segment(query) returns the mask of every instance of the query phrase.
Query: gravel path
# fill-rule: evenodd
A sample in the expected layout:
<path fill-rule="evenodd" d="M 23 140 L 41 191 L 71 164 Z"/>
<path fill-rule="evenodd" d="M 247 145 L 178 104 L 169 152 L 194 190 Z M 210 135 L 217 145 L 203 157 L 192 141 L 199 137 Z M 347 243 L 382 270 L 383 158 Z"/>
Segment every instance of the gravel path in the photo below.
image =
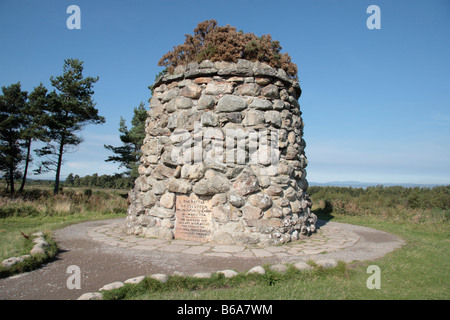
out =
<path fill-rule="evenodd" d="M 31 272 L 0 280 L 0 300 L 12 299 L 43 300 L 76 299 L 83 293 L 96 291 L 104 285 L 116 281 L 121 281 L 138 276 L 159 273 L 172 274 L 176 271 L 189 275 L 200 272 L 214 272 L 225 269 L 234 269 L 240 273 L 258 265 L 333 258 L 347 262 L 358 260 L 373 260 L 379 258 L 403 245 L 404 241 L 398 237 L 388 233 L 369 228 L 340 223 L 319 221 L 319 231 L 305 241 L 280 246 L 260 247 L 248 247 L 232 245 L 212 245 L 180 240 L 167 241 L 132 237 L 120 233 L 124 219 L 115 219 L 81 223 L 57 230 L 54 234 L 61 250 L 57 260 Z M 81 289 L 68 289 L 66 283 L 71 274 L 66 272 L 70 265 L 79 266 L 81 273 Z"/>

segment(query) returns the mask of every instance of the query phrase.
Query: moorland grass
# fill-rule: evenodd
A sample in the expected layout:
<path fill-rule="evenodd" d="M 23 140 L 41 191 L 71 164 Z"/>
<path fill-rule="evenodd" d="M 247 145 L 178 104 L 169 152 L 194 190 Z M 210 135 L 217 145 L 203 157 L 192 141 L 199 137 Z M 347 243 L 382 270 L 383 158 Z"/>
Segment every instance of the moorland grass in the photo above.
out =
<path fill-rule="evenodd" d="M 76 223 L 92 220 L 100 220 L 125 216 L 127 205 L 126 197 L 122 193 L 115 191 L 101 191 L 87 192 L 73 189 L 56 196 L 52 194 L 50 189 L 41 188 L 27 190 L 19 196 L 11 197 L 4 195 L 0 197 L 0 261 L 9 258 L 28 254 L 33 245 L 31 240 L 25 238 L 22 234 L 29 235 L 38 231 L 44 231 L 50 245 L 47 255 L 34 257 L 11 268 L 4 268 L 0 266 L 0 277 L 5 277 L 20 272 L 29 271 L 54 258 L 57 254 L 58 250 L 52 236 L 52 231 Z"/>

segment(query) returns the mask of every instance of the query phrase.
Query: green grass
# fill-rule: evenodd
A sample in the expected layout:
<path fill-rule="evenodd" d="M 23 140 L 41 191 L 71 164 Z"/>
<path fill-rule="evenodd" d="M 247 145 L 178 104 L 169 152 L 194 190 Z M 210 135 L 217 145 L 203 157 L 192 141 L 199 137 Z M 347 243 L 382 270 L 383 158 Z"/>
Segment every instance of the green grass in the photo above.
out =
<path fill-rule="evenodd" d="M 243 273 L 229 280 L 217 274 L 210 279 L 197 279 L 190 277 L 171 276 L 165 285 L 148 278 L 140 285 L 126 285 L 122 288 L 105 293 L 105 299 L 142 299 L 237 300 L 366 299 L 402 299 L 406 300 L 437 299 L 450 300 L 450 237 L 448 197 L 445 193 L 447 189 L 430 190 L 374 189 L 366 192 L 349 189 L 318 189 L 316 194 L 312 194 L 313 210 L 323 219 L 365 226 L 396 234 L 406 241 L 404 246 L 375 261 L 366 261 L 346 264 L 340 263 L 336 269 L 326 270 L 317 267 L 313 270 L 300 272 L 292 268 L 284 275 L 267 269 L 267 275 L 247 275 Z M 51 237 L 51 231 L 74 223 L 90 220 L 123 217 L 126 210 L 126 200 L 122 195 L 96 190 L 89 197 L 82 192 L 71 190 L 65 196 L 19 199 L 0 198 L 0 259 L 26 254 L 32 246 L 21 236 L 20 231 L 29 234 L 42 229 Z M 367 278 L 371 275 L 366 273 L 368 265 L 378 265 L 381 270 L 381 289 L 369 290 L 366 285 Z M 432 195 L 433 202 L 423 205 L 425 195 Z M 404 200 L 399 193 L 405 193 Z"/>
<path fill-rule="evenodd" d="M 51 235 L 52 231 L 65 227 L 72 224 L 92 220 L 99 220 L 116 218 L 120 217 L 124 217 L 124 214 L 107 214 L 86 213 L 82 214 L 61 216 L 49 216 L 41 215 L 25 217 L 13 217 L 0 219 L 0 260 L 2 260 L 10 257 L 28 254 L 33 245 L 20 234 L 23 232 L 28 235 L 38 231 L 42 231 Z"/>
<path fill-rule="evenodd" d="M 38 254 L 31 256 L 27 258 L 22 262 L 15 264 L 10 267 L 4 267 L 0 265 L 0 278 L 4 278 L 15 274 L 20 273 L 31 271 L 37 268 L 43 264 L 51 261 L 57 256 L 58 250 L 57 244 L 52 237 L 50 233 L 44 232 L 44 237 L 49 246 L 45 250 L 45 254 Z M 18 245 L 17 249 L 22 250 L 23 254 L 18 254 L 14 256 L 19 256 L 23 255 L 28 254 L 33 246 L 32 239 L 25 239 L 24 236 L 22 241 L 18 241 L 14 244 Z"/>
<path fill-rule="evenodd" d="M 436 230 L 431 230 L 429 225 L 424 227 L 414 223 L 410 224 L 406 223 L 397 224 L 372 217 L 353 217 L 337 216 L 333 221 L 345 222 L 353 224 L 366 226 L 396 234 L 405 240 L 406 244 L 400 248 L 375 261 L 368 262 L 363 266 L 357 268 L 351 278 L 353 283 L 349 288 L 350 298 L 375 299 L 406 299 L 410 300 L 427 299 L 450 299 L 450 226 L 437 226 Z M 381 290 L 368 290 L 364 285 L 369 275 L 365 273 L 369 264 L 379 265 L 381 272 Z"/>
<path fill-rule="evenodd" d="M 50 189 L 37 189 L 33 188 L 26 191 L 23 196 L 12 198 L 5 196 L 0 198 L 0 261 L 12 257 L 28 254 L 33 245 L 31 241 L 22 236 L 21 232 L 28 235 L 38 231 L 43 231 L 51 244 L 48 255 L 30 259 L 8 270 L 0 266 L 0 277 L 6 277 L 18 272 L 29 271 L 54 258 L 57 253 L 57 245 L 52 239 L 52 231 L 76 223 L 92 220 L 100 220 L 121 217 L 125 216 L 127 205 L 125 197 L 116 191 L 97 191 L 90 195 L 85 195 L 84 190 L 72 190 L 57 196 L 52 195 Z"/>

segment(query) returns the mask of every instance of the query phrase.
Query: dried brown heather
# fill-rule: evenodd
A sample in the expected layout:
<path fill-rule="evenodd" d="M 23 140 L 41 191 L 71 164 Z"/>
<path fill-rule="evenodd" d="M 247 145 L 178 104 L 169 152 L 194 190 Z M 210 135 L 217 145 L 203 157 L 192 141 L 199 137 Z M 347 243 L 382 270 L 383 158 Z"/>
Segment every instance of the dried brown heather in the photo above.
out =
<path fill-rule="evenodd" d="M 175 67 L 193 62 L 200 62 L 204 60 L 236 62 L 240 59 L 263 62 L 275 68 L 282 68 L 289 75 L 295 79 L 297 76 L 297 68 L 296 64 L 292 63 L 289 54 L 280 52 L 282 48 L 279 41 L 273 40 L 270 34 L 258 37 L 252 33 L 244 33 L 229 25 L 223 27 L 217 26 L 217 20 L 207 20 L 198 24 L 194 31 L 194 35 L 186 35 L 185 43 L 174 47 L 173 51 L 168 52 L 162 57 L 158 63 L 159 66 L 165 66 L 169 73 L 173 73 Z"/>

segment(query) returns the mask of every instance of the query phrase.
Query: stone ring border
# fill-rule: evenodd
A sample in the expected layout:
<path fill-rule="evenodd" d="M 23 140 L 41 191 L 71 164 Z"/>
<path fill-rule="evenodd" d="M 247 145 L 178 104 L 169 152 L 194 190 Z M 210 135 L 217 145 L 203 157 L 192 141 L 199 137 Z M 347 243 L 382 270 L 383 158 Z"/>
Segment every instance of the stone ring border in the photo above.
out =
<path fill-rule="evenodd" d="M 138 284 L 143 281 L 147 277 L 156 280 L 162 283 L 166 283 L 169 279 L 169 275 L 160 273 L 156 274 L 152 274 L 148 276 L 140 276 L 128 279 L 123 282 L 119 281 L 113 282 L 105 285 L 96 292 L 87 292 L 78 297 L 77 300 L 103 300 L 103 292 L 120 288 L 127 284 L 131 284 L 133 285 Z M 335 259 L 323 259 L 314 261 L 316 265 L 325 269 L 337 267 L 338 263 Z M 310 270 L 315 268 L 311 265 L 302 261 L 301 261 L 291 265 L 299 271 Z M 230 269 L 216 271 L 216 274 L 221 274 L 226 278 L 232 278 L 240 273 Z M 277 272 L 284 273 L 288 270 L 288 265 L 284 264 L 269 265 L 270 269 Z M 264 275 L 266 271 L 263 266 L 255 266 L 246 272 L 246 274 L 257 274 Z M 193 278 L 211 278 L 214 273 L 206 272 L 194 273 Z M 183 272 L 174 271 L 173 276 L 186 276 Z"/>

